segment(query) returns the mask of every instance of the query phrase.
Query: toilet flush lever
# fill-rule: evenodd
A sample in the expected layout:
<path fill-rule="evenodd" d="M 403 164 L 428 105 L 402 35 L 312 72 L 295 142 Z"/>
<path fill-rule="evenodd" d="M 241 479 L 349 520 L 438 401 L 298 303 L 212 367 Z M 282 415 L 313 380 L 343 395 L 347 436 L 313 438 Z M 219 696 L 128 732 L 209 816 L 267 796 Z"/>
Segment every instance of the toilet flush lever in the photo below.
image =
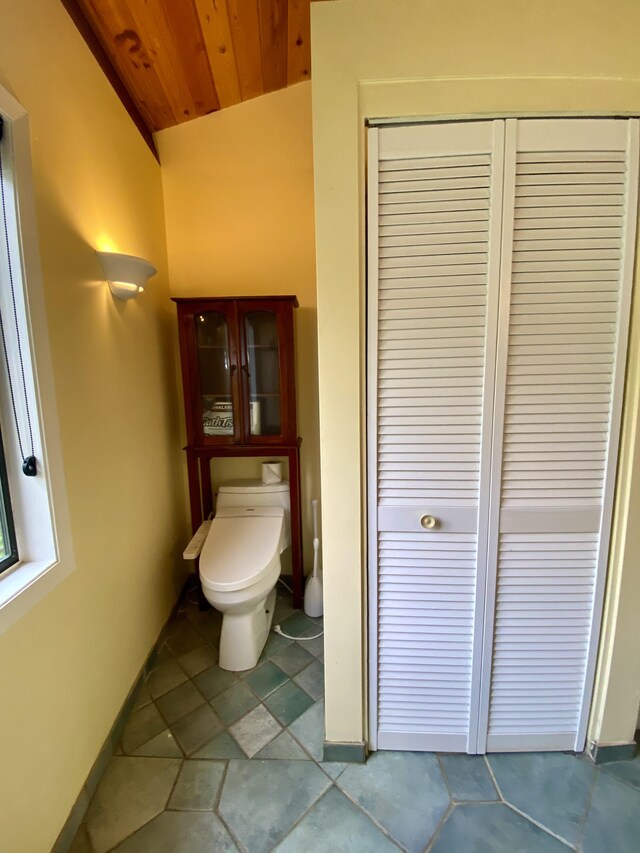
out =
<path fill-rule="evenodd" d="M 430 515 L 423 515 L 420 520 L 420 523 L 423 528 L 429 530 L 434 529 L 437 525 L 437 520 L 434 516 Z"/>

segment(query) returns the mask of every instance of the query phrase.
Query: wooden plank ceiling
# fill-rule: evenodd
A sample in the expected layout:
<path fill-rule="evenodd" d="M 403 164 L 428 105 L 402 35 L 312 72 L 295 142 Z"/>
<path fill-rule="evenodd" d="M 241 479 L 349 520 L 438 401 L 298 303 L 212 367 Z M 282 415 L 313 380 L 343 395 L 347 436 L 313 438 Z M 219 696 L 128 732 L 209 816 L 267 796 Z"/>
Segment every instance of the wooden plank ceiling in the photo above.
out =
<path fill-rule="evenodd" d="M 310 78 L 310 0 L 62 0 L 95 53 L 97 40 L 148 130 L 157 131 Z"/>

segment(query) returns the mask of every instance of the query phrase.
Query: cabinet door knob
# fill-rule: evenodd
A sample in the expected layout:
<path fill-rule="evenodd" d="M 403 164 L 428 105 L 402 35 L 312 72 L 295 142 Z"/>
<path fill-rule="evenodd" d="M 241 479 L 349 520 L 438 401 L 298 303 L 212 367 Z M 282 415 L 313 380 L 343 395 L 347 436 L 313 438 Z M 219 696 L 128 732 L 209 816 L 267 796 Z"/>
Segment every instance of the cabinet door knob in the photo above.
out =
<path fill-rule="evenodd" d="M 234 376 L 233 375 L 237 368 L 237 365 L 235 364 L 231 364 L 229 369 L 230 373 L 230 376 Z"/>
<path fill-rule="evenodd" d="M 430 530 L 435 528 L 437 524 L 437 520 L 434 516 L 430 515 L 423 515 L 420 520 L 420 523 L 423 528 Z"/>

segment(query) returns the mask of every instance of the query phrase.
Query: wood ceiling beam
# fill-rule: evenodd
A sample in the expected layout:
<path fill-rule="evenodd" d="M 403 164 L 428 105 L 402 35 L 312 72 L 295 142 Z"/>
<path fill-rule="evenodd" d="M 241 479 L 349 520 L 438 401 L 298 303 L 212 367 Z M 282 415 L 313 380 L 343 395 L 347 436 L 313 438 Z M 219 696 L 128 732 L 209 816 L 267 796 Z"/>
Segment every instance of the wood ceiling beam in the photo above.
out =
<path fill-rule="evenodd" d="M 94 31 L 78 1 L 79 0 L 61 0 L 64 7 L 125 108 L 155 158 L 159 163 L 159 157 L 152 132 L 122 81 L 117 71 Z"/>

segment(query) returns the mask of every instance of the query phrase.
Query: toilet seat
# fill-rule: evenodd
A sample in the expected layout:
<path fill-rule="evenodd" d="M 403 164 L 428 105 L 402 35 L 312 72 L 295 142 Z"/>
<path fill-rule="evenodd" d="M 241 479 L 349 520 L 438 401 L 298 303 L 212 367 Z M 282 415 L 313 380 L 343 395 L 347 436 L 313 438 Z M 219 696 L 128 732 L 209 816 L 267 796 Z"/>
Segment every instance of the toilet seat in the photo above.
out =
<path fill-rule="evenodd" d="M 279 567 L 279 555 L 282 550 L 284 527 L 284 510 L 280 507 L 261 506 L 257 507 L 222 507 L 213 520 L 200 556 L 199 572 L 202 586 L 212 591 L 225 592 L 243 589 L 259 582 Z"/>

